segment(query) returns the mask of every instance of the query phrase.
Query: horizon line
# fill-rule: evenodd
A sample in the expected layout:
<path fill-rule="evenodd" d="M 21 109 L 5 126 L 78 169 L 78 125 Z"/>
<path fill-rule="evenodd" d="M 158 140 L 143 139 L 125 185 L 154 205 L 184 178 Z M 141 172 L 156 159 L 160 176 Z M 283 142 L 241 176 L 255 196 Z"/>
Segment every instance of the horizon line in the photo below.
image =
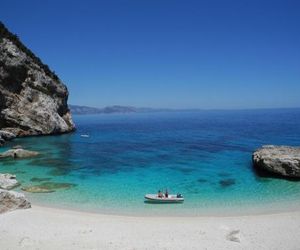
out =
<path fill-rule="evenodd" d="M 218 111 L 243 110 L 271 110 L 290 109 L 300 109 L 300 106 L 296 107 L 259 107 L 239 108 L 178 108 L 158 107 L 151 107 L 143 106 L 123 105 L 119 105 L 117 104 L 100 107 L 84 105 L 72 104 L 67 104 L 70 106 L 76 106 L 90 108 L 99 109 L 103 109 L 111 107 L 123 107 L 141 109 L 146 109 L 161 110 L 180 111 Z"/>

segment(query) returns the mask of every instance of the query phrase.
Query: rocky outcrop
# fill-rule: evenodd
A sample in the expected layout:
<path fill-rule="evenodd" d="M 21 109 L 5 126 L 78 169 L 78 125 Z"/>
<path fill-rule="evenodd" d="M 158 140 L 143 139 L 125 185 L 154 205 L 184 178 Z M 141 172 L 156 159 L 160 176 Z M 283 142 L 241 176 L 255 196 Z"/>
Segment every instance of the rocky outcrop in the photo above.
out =
<path fill-rule="evenodd" d="M 69 132 L 75 129 L 67 103 L 68 97 L 68 90 L 55 73 L 50 70 L 48 66 L 42 63 L 40 59 L 36 56 L 20 42 L 19 38 L 8 31 L 4 25 L 0 21 L 0 129 L 18 136 L 55 134 Z"/>
<path fill-rule="evenodd" d="M 0 131 L 0 137 L 5 140 L 10 140 L 16 137 L 13 133 L 1 130 Z"/>
<path fill-rule="evenodd" d="M 18 192 L 3 190 L 5 189 L 0 189 L 0 213 L 2 213 L 13 210 L 17 209 L 21 209 L 30 208 L 31 206 L 30 202 L 25 198 L 24 194 Z"/>
<path fill-rule="evenodd" d="M 278 146 L 268 145 L 256 150 L 253 154 L 253 162 L 255 167 L 271 172 L 271 173 L 291 178 L 300 178 L 300 147 Z"/>
<path fill-rule="evenodd" d="M 13 175 L 7 173 L 5 174 L 0 174 L 0 188 L 3 189 L 9 190 L 19 185 L 18 180 L 17 182 L 16 177 L 17 176 Z"/>
<path fill-rule="evenodd" d="M 5 158 L 9 157 L 14 158 L 25 158 L 37 156 L 39 153 L 35 151 L 31 151 L 20 148 L 16 148 L 18 149 L 11 149 L 4 152 L 5 153 L 0 153 L 0 158 Z"/>
<path fill-rule="evenodd" d="M 14 134 L 6 131 L 0 130 L 0 146 L 2 146 L 5 142 L 6 141 L 10 140 L 16 137 Z"/>
<path fill-rule="evenodd" d="M 26 199 L 24 194 L 17 192 L 11 191 L 7 191 L 19 185 L 15 175 L 7 174 L 0 174 L 0 213 L 2 213 L 13 210 L 17 209 L 21 209 L 29 208 L 31 207 L 31 203 Z"/>

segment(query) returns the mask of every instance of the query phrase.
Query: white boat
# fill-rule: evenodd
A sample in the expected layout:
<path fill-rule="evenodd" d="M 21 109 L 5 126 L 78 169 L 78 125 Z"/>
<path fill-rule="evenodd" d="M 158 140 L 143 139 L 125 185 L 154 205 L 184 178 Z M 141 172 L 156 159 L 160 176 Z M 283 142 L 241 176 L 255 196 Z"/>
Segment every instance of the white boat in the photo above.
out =
<path fill-rule="evenodd" d="M 86 134 L 82 134 L 81 137 L 89 138 L 88 137 L 90 136 Z"/>
<path fill-rule="evenodd" d="M 165 197 L 164 195 L 161 197 L 158 196 L 158 194 L 147 194 L 146 193 L 145 198 L 148 202 L 159 203 L 180 203 L 184 201 L 184 197 L 183 196 L 179 194 L 177 195 L 173 194 L 169 194 L 168 197 Z"/>

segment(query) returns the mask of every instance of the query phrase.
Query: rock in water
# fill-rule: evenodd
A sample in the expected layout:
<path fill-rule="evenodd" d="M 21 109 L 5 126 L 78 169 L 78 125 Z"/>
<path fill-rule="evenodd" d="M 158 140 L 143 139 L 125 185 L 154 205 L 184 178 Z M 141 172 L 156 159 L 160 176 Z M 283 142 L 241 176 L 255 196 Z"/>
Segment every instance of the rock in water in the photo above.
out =
<path fill-rule="evenodd" d="M 25 198 L 24 194 L 17 192 L 0 189 L 0 213 L 2 213 L 13 210 L 17 209 L 21 209 L 30 208 L 31 206 L 30 202 Z"/>
<path fill-rule="evenodd" d="M 15 175 L 7 174 L 0 174 L 0 187 L 1 189 L 5 189 L 8 190 L 13 188 L 19 185 L 18 180 L 17 182 L 16 177 Z"/>
<path fill-rule="evenodd" d="M 2 146 L 5 142 L 6 141 L 10 140 L 16 137 L 13 133 L 1 130 L 0 131 L 0 146 Z M 1 106 L 1 99 L 0 101 L 0 108 Z M 1 125 L 1 120 L 0 123 Z"/>
<path fill-rule="evenodd" d="M 23 149 L 10 149 L 3 153 L 0 153 L 0 158 L 5 158 L 9 157 L 14 158 L 27 158 L 37 156 L 39 153 L 35 151 L 31 151 Z"/>
<path fill-rule="evenodd" d="M 272 173 L 278 174 L 287 177 L 300 178 L 300 147 L 278 146 L 268 145 L 256 150 L 253 154 L 253 160 L 254 166 L 260 169 L 266 170 Z"/>
<path fill-rule="evenodd" d="M 5 131 L 0 130 L 0 137 L 5 140 L 10 140 L 16 137 L 15 136 L 13 133 Z"/>
<path fill-rule="evenodd" d="M 40 59 L 21 43 L 18 37 L 9 32 L 4 25 L 0 21 L 0 129 L 10 132 L 17 136 L 64 133 L 74 130 L 74 124 L 67 104 L 68 96 L 68 90 L 55 73 L 50 70 L 48 66 L 42 63 Z"/>
<path fill-rule="evenodd" d="M 24 191 L 32 193 L 51 193 L 56 191 L 52 189 L 48 189 L 44 187 L 36 186 L 30 186 L 26 187 L 22 187 L 21 189 Z"/>
<path fill-rule="evenodd" d="M 33 186 L 22 187 L 22 190 L 27 192 L 36 193 L 49 193 L 54 192 L 59 189 L 68 189 L 76 186 L 76 184 L 70 183 L 64 183 L 50 182 L 46 182 L 41 184 Z"/>

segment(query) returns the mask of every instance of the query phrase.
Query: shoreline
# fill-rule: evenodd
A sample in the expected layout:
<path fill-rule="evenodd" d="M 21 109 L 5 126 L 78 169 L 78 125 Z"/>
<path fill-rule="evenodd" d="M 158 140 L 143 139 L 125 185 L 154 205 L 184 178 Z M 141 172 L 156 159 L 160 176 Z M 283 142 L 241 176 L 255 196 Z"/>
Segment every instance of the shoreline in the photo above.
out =
<path fill-rule="evenodd" d="M 98 214 L 39 206 L 33 205 L 32 209 L 17 210 L 0 215 L 0 249 L 60 249 L 297 249 L 300 243 L 298 235 L 300 224 L 300 211 L 263 215 L 234 216 L 230 217 L 210 217 L 206 216 L 200 217 L 144 217 Z"/>
<path fill-rule="evenodd" d="M 223 218 L 241 218 L 267 216 L 287 215 L 290 214 L 300 214 L 300 208 L 297 210 L 272 212 L 268 213 L 248 214 L 225 215 L 214 215 L 192 216 L 184 215 L 180 216 L 174 215 L 175 216 L 170 216 L 162 214 L 163 215 L 138 215 L 140 216 L 125 214 L 109 214 L 98 212 L 86 211 L 69 208 L 64 208 L 41 205 L 33 203 L 31 208 L 27 209 L 19 209 L 7 212 L 9 213 L 13 213 L 17 211 L 26 211 L 32 210 L 36 211 L 37 210 L 41 211 L 41 210 L 58 213 L 64 214 L 68 213 L 69 214 L 74 214 L 90 216 L 108 217 L 112 217 L 119 218 L 117 217 L 128 218 L 155 218 L 165 218 L 172 219 L 176 218 L 191 219 L 200 218 L 198 219 L 208 218 L 212 219 Z"/>
<path fill-rule="evenodd" d="M 225 208 L 211 207 L 206 208 L 200 207 L 196 209 L 190 209 L 195 212 L 191 213 L 187 213 L 189 209 L 178 210 L 167 210 L 167 208 L 176 208 L 183 204 L 148 204 L 145 206 L 153 206 L 157 210 L 152 210 L 147 208 L 136 210 L 125 210 L 112 208 L 108 208 L 107 210 L 92 208 L 83 208 L 66 205 L 52 204 L 48 204 L 41 202 L 31 200 L 31 204 L 35 207 L 55 209 L 59 210 L 79 212 L 91 214 L 97 214 L 110 216 L 141 217 L 168 217 L 172 218 L 181 217 L 187 218 L 208 217 L 236 217 L 268 215 L 277 214 L 292 213 L 300 211 L 300 204 L 292 201 L 287 200 L 286 203 L 280 202 L 268 203 L 266 208 L 266 204 L 260 204 L 255 206 L 248 204 L 241 205 L 229 206 Z M 198 209 L 197 213 L 194 211 Z M 160 207 L 163 210 L 159 210 Z"/>
<path fill-rule="evenodd" d="M 242 213 L 239 213 L 239 211 L 235 211 L 235 213 L 229 214 L 224 213 L 222 214 L 204 214 L 199 215 L 177 214 L 167 214 L 163 213 L 159 214 L 146 214 L 138 213 L 134 214 L 128 213 L 105 213 L 104 211 L 88 210 L 77 209 L 72 207 L 54 206 L 47 205 L 43 204 L 33 203 L 31 201 L 32 208 L 36 208 L 41 209 L 65 212 L 70 212 L 86 214 L 92 215 L 109 216 L 117 217 L 140 218 L 171 218 L 169 219 L 176 218 L 232 218 L 241 217 L 264 216 L 273 216 L 277 215 L 286 214 L 300 213 L 300 207 L 287 210 L 280 210 L 276 209 L 263 212 L 258 211 L 253 213 L 246 214 Z M 252 209 L 255 210 L 255 208 Z"/>

